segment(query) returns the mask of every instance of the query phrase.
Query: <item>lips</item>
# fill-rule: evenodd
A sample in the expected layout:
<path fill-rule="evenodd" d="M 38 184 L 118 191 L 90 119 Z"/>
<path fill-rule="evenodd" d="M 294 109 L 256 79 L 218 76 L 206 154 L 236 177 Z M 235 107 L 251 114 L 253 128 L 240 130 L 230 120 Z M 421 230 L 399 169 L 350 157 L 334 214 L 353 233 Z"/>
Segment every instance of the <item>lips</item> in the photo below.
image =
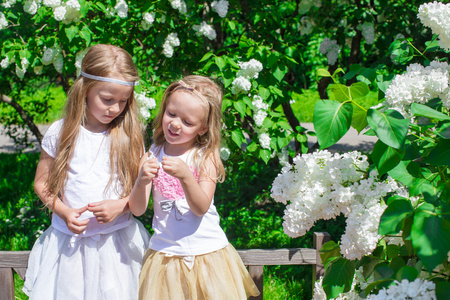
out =
<path fill-rule="evenodd" d="M 168 129 L 168 132 L 170 136 L 178 136 L 179 134 L 173 132 L 172 130 Z"/>

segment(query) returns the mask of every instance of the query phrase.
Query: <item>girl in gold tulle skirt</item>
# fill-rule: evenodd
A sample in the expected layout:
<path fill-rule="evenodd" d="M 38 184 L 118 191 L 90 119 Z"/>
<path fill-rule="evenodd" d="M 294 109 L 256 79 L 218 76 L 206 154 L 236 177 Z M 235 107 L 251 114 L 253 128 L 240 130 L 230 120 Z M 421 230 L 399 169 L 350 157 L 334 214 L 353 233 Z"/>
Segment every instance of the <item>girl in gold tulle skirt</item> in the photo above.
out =
<path fill-rule="evenodd" d="M 218 85 L 209 78 L 200 76 L 188 76 L 181 80 L 171 84 L 165 92 L 158 115 L 155 119 L 154 143 L 148 153 L 141 161 L 141 170 L 129 200 L 130 209 L 134 215 L 142 215 L 147 208 L 150 192 L 153 193 L 154 212 L 153 225 L 154 232 L 144 259 L 144 264 L 140 277 L 139 299 L 194 299 L 246 299 L 251 296 L 258 296 L 259 292 L 238 254 L 228 240 L 219 224 L 220 219 L 214 204 L 214 193 L 217 181 L 223 181 L 225 171 L 219 153 L 220 141 L 222 92 Z"/>

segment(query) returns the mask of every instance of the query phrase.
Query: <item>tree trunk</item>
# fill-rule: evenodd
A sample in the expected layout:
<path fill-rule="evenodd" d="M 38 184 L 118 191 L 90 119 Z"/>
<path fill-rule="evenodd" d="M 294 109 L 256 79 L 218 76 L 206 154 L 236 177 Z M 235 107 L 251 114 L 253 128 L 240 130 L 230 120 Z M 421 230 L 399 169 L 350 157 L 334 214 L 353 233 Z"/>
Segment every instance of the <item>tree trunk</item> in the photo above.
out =
<path fill-rule="evenodd" d="M 39 144 L 41 144 L 43 136 L 41 133 L 39 129 L 34 122 L 32 117 L 25 111 L 19 103 L 9 97 L 5 95 L 1 95 L 1 101 L 2 101 L 13 107 L 18 113 L 24 122 L 28 127 L 39 142 Z"/>

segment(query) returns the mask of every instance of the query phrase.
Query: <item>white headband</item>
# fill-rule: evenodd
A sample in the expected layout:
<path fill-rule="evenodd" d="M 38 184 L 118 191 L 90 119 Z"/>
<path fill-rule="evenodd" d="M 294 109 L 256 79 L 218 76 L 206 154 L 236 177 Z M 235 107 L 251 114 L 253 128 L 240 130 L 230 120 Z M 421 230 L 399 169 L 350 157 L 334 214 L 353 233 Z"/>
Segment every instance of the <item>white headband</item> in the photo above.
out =
<path fill-rule="evenodd" d="M 97 76 L 85 73 L 86 72 L 81 71 L 80 75 L 86 78 L 92 79 L 94 80 L 108 82 L 115 83 L 127 86 L 134 86 L 139 85 L 139 82 L 137 81 L 128 82 L 126 81 L 116 79 L 105 77 Z"/>

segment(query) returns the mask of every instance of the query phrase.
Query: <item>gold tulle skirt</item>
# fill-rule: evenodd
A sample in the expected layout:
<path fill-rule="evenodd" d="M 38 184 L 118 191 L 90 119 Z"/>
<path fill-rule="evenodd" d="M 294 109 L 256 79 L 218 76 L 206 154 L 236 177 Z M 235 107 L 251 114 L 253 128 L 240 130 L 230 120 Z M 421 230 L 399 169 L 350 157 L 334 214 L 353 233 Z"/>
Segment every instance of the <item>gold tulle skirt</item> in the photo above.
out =
<path fill-rule="evenodd" d="M 148 249 L 145 255 L 144 263 L 139 280 L 139 299 L 144 300 L 169 300 L 174 299 L 179 300 L 186 299 L 195 300 L 199 299 L 218 300 L 222 299 L 230 300 L 247 299 L 251 296 L 258 296 L 259 292 L 255 284 L 234 247 L 230 244 L 226 247 L 214 252 L 203 255 L 196 256 L 191 270 L 185 263 L 182 257 L 172 256 L 167 256 L 163 253 Z"/>

